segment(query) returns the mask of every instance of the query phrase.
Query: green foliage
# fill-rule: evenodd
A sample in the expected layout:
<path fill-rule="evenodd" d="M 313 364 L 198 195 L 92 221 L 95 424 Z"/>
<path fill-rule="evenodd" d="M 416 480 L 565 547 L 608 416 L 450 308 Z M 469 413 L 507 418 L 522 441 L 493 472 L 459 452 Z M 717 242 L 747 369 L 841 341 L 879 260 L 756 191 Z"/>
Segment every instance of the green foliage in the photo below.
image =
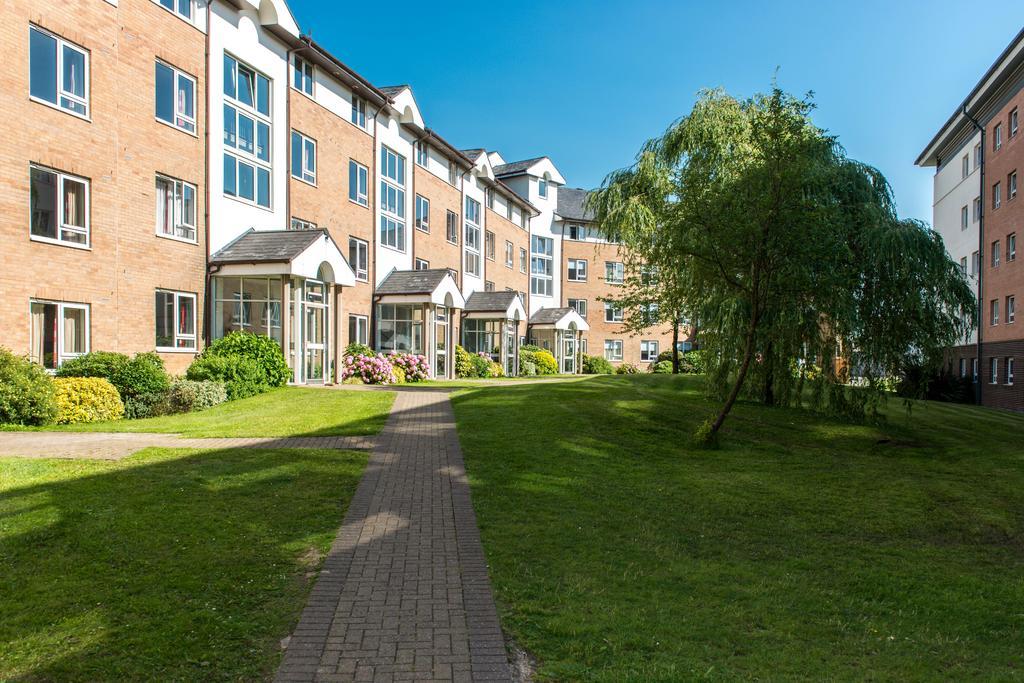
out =
<path fill-rule="evenodd" d="M 557 362 L 552 354 L 548 351 L 542 348 L 532 345 L 525 345 L 520 348 L 520 363 L 521 367 L 524 362 L 529 362 L 535 367 L 537 375 L 553 375 L 558 373 L 558 367 Z"/>
<path fill-rule="evenodd" d="M 493 361 L 491 361 L 488 366 L 487 375 L 485 376 L 492 378 L 499 378 L 504 376 L 504 371 L 501 364 Z"/>
<path fill-rule="evenodd" d="M 235 331 L 213 342 L 204 352 L 203 356 L 240 356 L 251 359 L 258 367 L 262 376 L 261 383 L 269 387 L 285 386 L 291 375 L 279 343 L 268 336 Z"/>
<path fill-rule="evenodd" d="M 525 359 L 521 354 L 519 365 L 519 375 L 529 377 L 537 375 L 537 366 L 533 360 Z"/>
<path fill-rule="evenodd" d="M 582 368 L 584 374 L 613 374 L 615 369 L 613 365 L 606 359 L 603 356 L 582 354 Z"/>
<path fill-rule="evenodd" d="M 466 378 L 478 376 L 475 373 L 476 371 L 472 360 L 473 356 L 460 345 L 456 345 L 455 350 L 455 366 L 456 376 L 460 378 Z"/>
<path fill-rule="evenodd" d="M 107 379 L 99 377 L 57 377 L 53 381 L 58 412 L 55 420 L 56 424 L 68 424 L 107 421 L 120 419 L 124 414 L 125 408 L 117 390 Z"/>
<path fill-rule="evenodd" d="M 672 374 L 673 370 L 673 365 L 671 360 L 660 360 L 650 365 L 650 372 L 656 374 Z"/>
<path fill-rule="evenodd" d="M 615 374 L 623 375 L 624 374 L 638 374 L 640 371 L 637 365 L 631 363 L 625 362 L 618 365 L 615 369 Z"/>
<path fill-rule="evenodd" d="M 343 355 L 356 357 L 361 355 L 371 357 L 375 355 L 374 351 L 367 345 L 356 342 L 352 342 L 346 346 Z"/>
<path fill-rule="evenodd" d="M 122 399 L 127 406 L 129 400 L 134 399 L 138 402 L 153 402 L 157 396 L 165 396 L 170 384 L 170 379 L 166 372 L 163 360 L 154 352 L 137 353 L 133 358 L 126 363 L 115 368 L 112 376 L 108 378 L 117 389 Z"/>
<path fill-rule="evenodd" d="M 227 391 L 224 383 L 220 381 L 204 380 L 176 379 L 171 384 L 167 399 L 172 413 L 184 413 L 203 410 L 225 402 L 227 398 Z"/>
<path fill-rule="evenodd" d="M 0 424 L 43 425 L 50 423 L 56 418 L 57 411 L 52 380 L 42 367 L 31 362 L 27 358 L 16 356 L 7 349 L 0 347 Z"/>
<path fill-rule="evenodd" d="M 473 371 L 472 377 L 487 378 L 489 375 L 491 361 L 489 357 L 478 354 L 471 354 L 470 358 L 472 363 Z"/>
<path fill-rule="evenodd" d="M 254 359 L 240 355 L 208 355 L 204 353 L 195 359 L 186 372 L 187 379 L 197 381 L 212 381 L 224 383 L 228 400 L 234 400 L 265 392 L 268 388 L 263 370 Z"/>
<path fill-rule="evenodd" d="M 394 379 L 394 384 L 402 384 L 406 383 L 407 379 L 405 369 L 400 366 L 396 365 L 392 365 L 392 372 Z"/>
<path fill-rule="evenodd" d="M 127 354 L 104 351 L 95 351 L 65 361 L 56 371 L 56 377 L 100 377 L 110 380 L 131 361 Z"/>

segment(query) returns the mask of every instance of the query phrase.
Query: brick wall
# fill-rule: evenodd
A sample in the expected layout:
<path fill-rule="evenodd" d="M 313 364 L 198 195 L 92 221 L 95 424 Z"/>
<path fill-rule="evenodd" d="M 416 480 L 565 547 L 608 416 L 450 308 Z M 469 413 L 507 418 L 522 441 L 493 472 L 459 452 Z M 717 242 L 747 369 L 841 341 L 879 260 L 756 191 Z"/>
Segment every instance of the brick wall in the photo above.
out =
<path fill-rule="evenodd" d="M 528 309 L 529 281 L 529 273 L 520 272 L 519 255 L 521 249 L 525 249 L 529 252 L 529 232 L 510 221 L 504 216 L 489 209 L 485 209 L 485 228 L 495 234 L 495 256 L 493 260 L 485 257 L 484 280 L 494 282 L 496 292 L 511 289 L 524 294 L 524 306 Z M 511 242 L 513 246 L 513 258 L 511 267 L 506 266 L 505 253 L 506 242 Z"/>

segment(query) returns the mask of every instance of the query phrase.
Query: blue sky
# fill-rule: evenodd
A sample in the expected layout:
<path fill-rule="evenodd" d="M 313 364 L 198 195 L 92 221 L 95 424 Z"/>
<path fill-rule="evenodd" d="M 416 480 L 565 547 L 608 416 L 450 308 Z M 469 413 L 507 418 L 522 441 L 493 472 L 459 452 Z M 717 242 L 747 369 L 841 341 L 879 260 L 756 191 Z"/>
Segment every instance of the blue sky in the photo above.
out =
<path fill-rule="evenodd" d="M 931 171 L 912 165 L 919 152 L 1024 23 L 1024 4 L 998 3 L 981 14 L 954 0 L 866 0 L 855 2 L 643 2 L 485 2 L 432 4 L 397 0 L 388 4 L 389 19 L 382 16 L 380 3 L 344 3 L 344 10 L 326 0 L 289 0 L 301 28 L 376 85 L 411 84 L 427 123 L 456 146 L 498 149 L 508 160 L 548 154 L 572 186 L 597 186 L 608 171 L 630 164 L 640 144 L 689 111 L 700 88 L 721 87 L 741 97 L 769 88 L 777 66 L 779 86 L 795 94 L 815 91 L 816 122 L 836 134 L 851 156 L 879 167 L 892 183 L 901 215 L 931 221 Z"/>

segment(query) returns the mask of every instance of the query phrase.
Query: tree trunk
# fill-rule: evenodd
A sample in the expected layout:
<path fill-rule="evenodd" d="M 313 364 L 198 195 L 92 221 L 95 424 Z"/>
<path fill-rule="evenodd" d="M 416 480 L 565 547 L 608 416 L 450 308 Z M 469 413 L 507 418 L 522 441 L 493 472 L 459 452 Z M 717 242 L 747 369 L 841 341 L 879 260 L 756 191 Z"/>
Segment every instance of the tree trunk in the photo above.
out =
<path fill-rule="evenodd" d="M 676 316 L 673 322 L 672 349 L 672 370 L 673 374 L 679 374 L 680 370 L 679 363 L 679 354 L 678 345 L 680 326 L 678 315 Z"/>
<path fill-rule="evenodd" d="M 774 383 L 774 365 L 772 351 L 773 349 L 771 341 L 767 343 L 765 354 L 765 377 L 763 391 L 763 403 L 768 406 L 775 406 Z"/>
<path fill-rule="evenodd" d="M 716 435 L 739 395 L 749 369 L 754 352 L 757 321 L 758 314 L 756 310 L 752 317 L 750 327 L 746 336 L 744 355 L 735 383 L 726 401 L 711 426 L 710 435 Z"/>

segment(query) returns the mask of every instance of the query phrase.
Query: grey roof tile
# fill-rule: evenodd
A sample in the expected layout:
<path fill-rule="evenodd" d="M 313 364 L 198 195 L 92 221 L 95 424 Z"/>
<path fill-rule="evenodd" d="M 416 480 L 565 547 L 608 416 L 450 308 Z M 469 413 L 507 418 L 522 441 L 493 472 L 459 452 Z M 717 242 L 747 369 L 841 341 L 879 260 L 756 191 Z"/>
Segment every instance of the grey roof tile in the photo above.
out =
<path fill-rule="evenodd" d="M 566 307 L 560 308 L 543 308 L 534 313 L 529 320 L 529 324 L 553 324 L 557 322 L 574 309 Z"/>
<path fill-rule="evenodd" d="M 533 165 L 546 157 L 543 156 L 535 158 L 511 162 L 501 165 L 496 166 L 493 168 L 495 175 L 499 177 L 506 176 L 517 175 L 524 172 Z"/>
<path fill-rule="evenodd" d="M 513 291 L 495 291 L 491 292 L 477 291 L 470 295 L 466 301 L 465 312 L 484 311 L 506 311 L 517 296 L 517 292 Z"/>
<path fill-rule="evenodd" d="M 376 289 L 376 294 L 421 294 L 433 292 L 449 273 L 447 269 L 429 269 L 425 270 L 411 270 L 403 271 L 393 270 Z"/>
<path fill-rule="evenodd" d="M 210 257 L 210 264 L 278 262 L 289 262 L 301 253 L 318 239 L 327 234 L 325 230 L 293 230 L 259 231 L 251 229 L 222 248 Z"/>
<path fill-rule="evenodd" d="M 584 207 L 589 191 L 579 188 L 560 187 L 557 191 L 557 205 L 556 212 L 558 215 L 568 219 L 582 221 L 594 221 L 594 212 Z"/>

